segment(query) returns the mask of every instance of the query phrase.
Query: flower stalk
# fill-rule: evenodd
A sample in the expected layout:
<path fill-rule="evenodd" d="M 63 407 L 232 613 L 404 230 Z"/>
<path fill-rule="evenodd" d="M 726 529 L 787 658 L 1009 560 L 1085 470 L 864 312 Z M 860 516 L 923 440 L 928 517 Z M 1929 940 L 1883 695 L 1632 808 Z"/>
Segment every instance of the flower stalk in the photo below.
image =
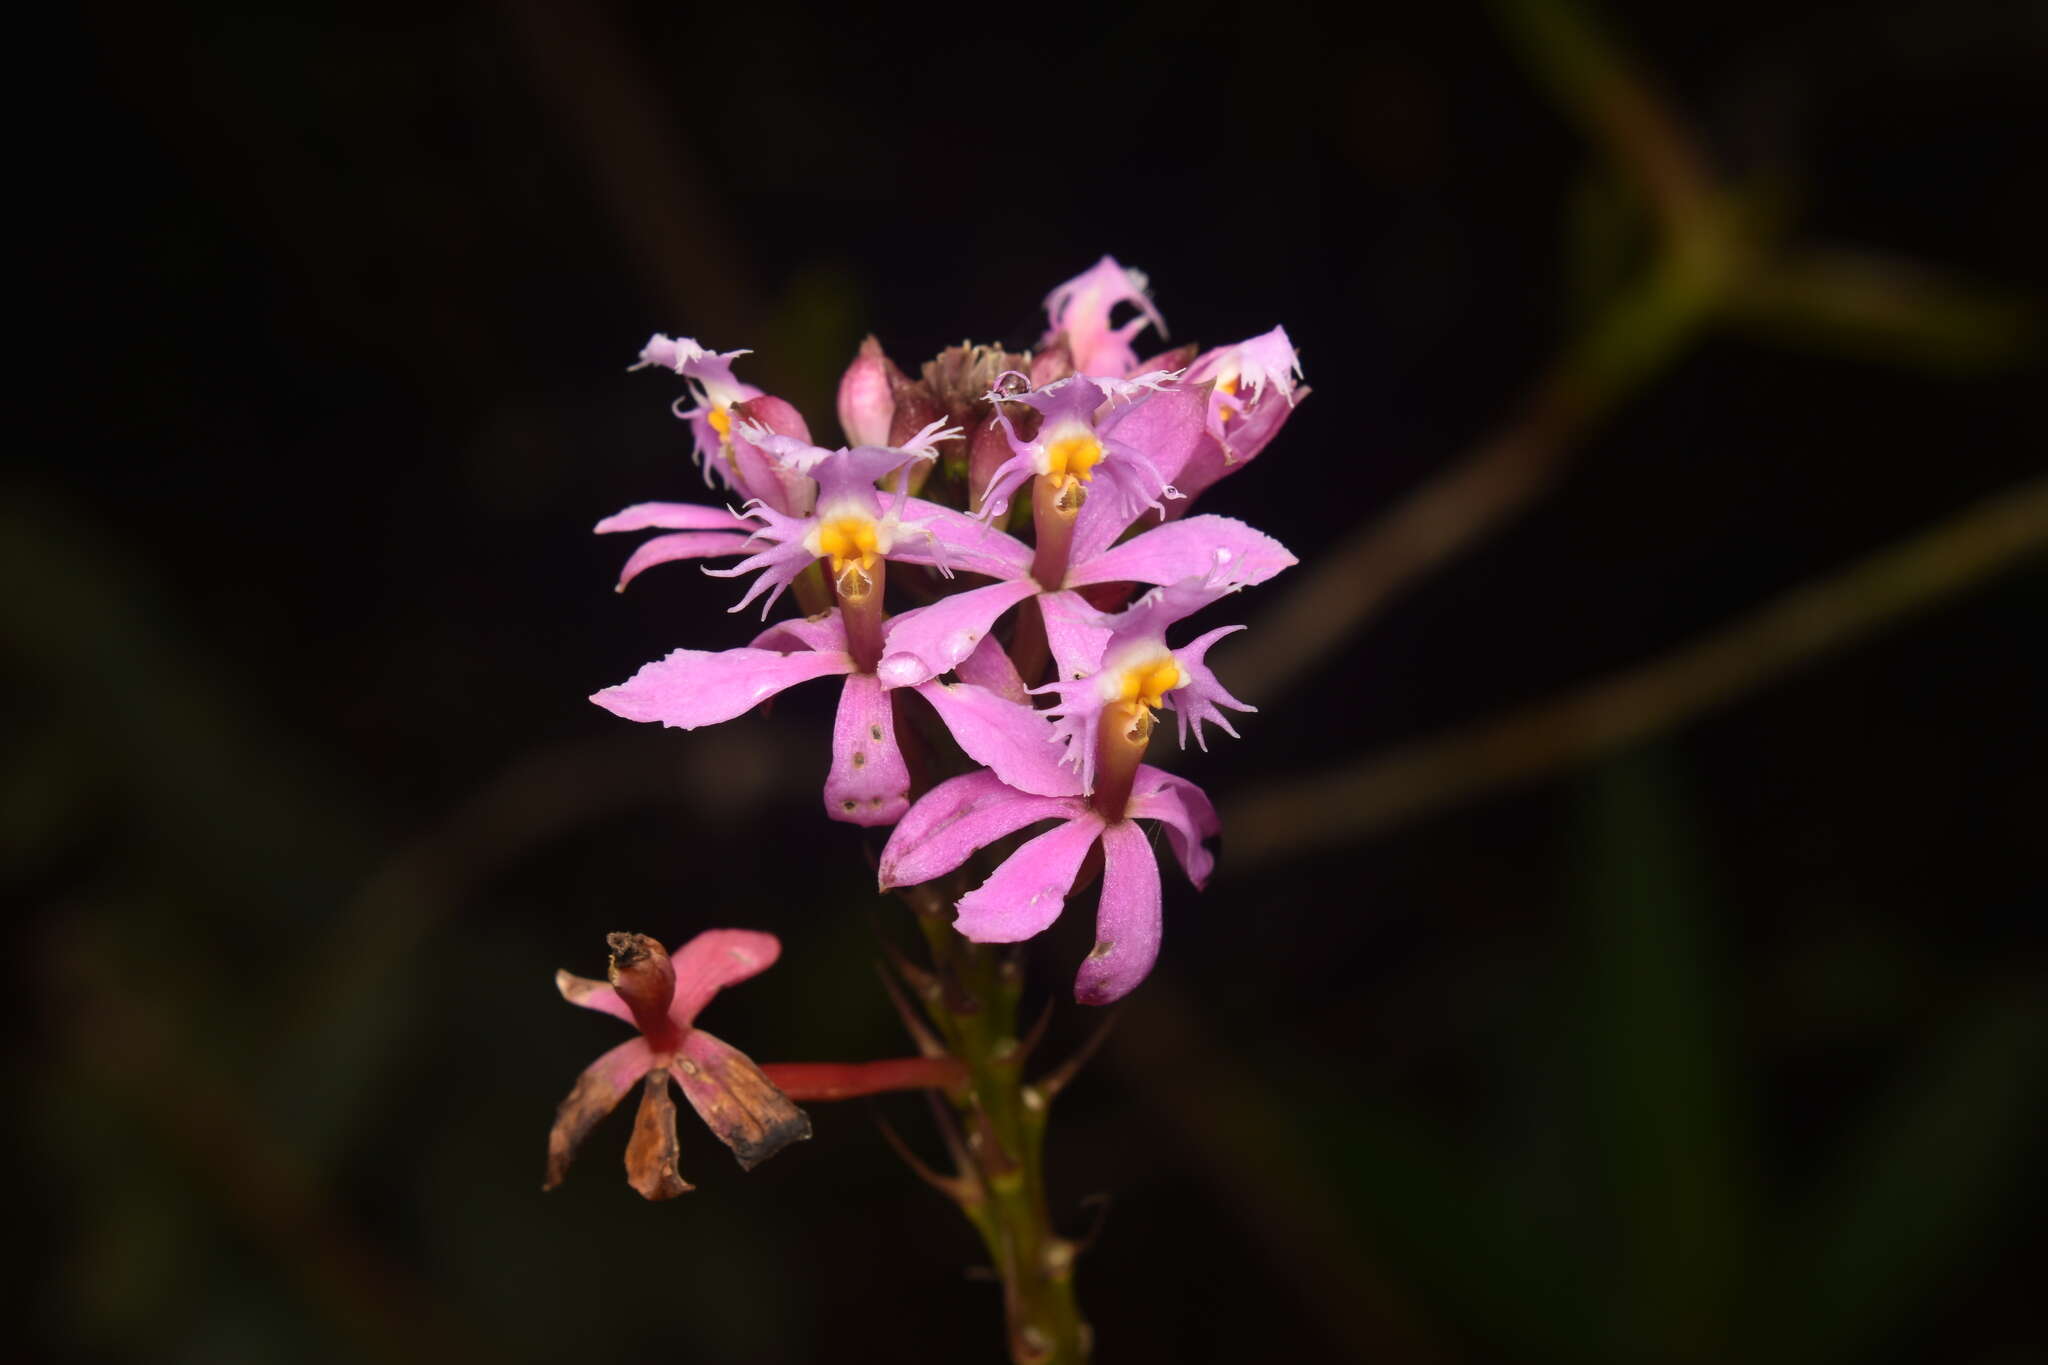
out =
<path fill-rule="evenodd" d="M 962 1209 L 981 1237 L 1003 1287 L 1009 1350 L 1016 1365 L 1073 1365 L 1090 1359 L 1091 1332 L 1080 1312 L 1072 1278 L 1078 1246 L 1053 1228 L 1042 1166 L 1050 1095 L 1024 1078 L 1030 1049 L 1017 1030 L 1022 977 L 1015 954 L 1002 946 L 973 943 L 951 928 L 948 901 L 909 895 L 938 973 L 918 994 L 951 1056 L 964 1067 L 968 1084 L 950 1094 L 953 1112 L 966 1136 L 963 1154 L 973 1167 L 962 1184 Z"/>

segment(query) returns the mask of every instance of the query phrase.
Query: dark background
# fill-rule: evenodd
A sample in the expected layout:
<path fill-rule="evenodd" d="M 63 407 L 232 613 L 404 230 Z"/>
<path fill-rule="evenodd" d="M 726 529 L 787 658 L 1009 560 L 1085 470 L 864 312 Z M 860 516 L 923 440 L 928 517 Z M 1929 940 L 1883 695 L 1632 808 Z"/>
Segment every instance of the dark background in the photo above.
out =
<path fill-rule="evenodd" d="M 1642 243 L 1599 234 L 1617 182 L 1490 11 L 1453 4 L 1382 9 L 1357 28 L 1295 4 L 821 15 L 772 4 L 81 8 L 51 210 L 66 242 L 16 270 L 62 306 L 57 338 L 83 381 L 6 476 L 6 866 L 26 1048 L 8 1078 L 23 1137 L 14 1220 L 38 1245 L 17 1330 L 38 1352 L 103 1360 L 999 1359 L 998 1296 L 959 1217 L 899 1167 L 861 1105 L 817 1106 L 819 1138 L 747 1177 L 685 1120 L 686 1199 L 646 1206 L 619 1179 L 626 1119 L 601 1127 L 563 1190 L 537 1191 L 552 1105 L 617 1029 L 554 998 L 552 970 L 602 971 L 602 933 L 758 926 L 784 937 L 783 964 L 719 1001 L 707 1023 L 762 1060 L 856 1059 L 905 1049 L 871 966 L 903 912 L 872 893 L 862 833 L 819 817 L 828 690 L 690 735 L 623 725 L 582 699 L 674 646 L 742 644 L 729 585 L 671 568 L 613 596 L 620 547 L 587 528 L 630 501 L 698 495 L 669 377 L 623 371 L 655 329 L 754 351 L 741 373 L 800 404 L 825 436 L 836 373 L 869 329 L 906 365 L 959 339 L 1034 340 L 1042 294 L 1107 251 L 1148 272 L 1175 339 L 1227 342 L 1285 323 L 1316 391 L 1272 450 L 1205 500 L 1316 558 L 1494 431 Z M 2038 1288 L 2020 1262 L 2041 1210 L 2044 590 L 2040 557 L 1643 743 L 1315 850 L 1232 863 L 1200 897 L 1169 873 L 1166 953 L 1053 1125 L 1051 1180 L 1066 1231 L 1108 1212 L 1079 1280 L 1103 1360 L 2040 1360 Z M 1559 484 L 1446 570 L 1425 578 L 1209 756 L 1169 759 L 1219 796 L 1331 767 L 1635 665 L 2041 472 L 2039 342 L 1968 323 L 1921 348 L 1714 327 L 1592 431 Z M 2021 317 L 2042 297 L 2042 12 L 2032 5 L 1887 3 L 1834 10 L 1746 3 L 1620 8 L 1605 17 L 1723 172 L 1783 224 L 1781 240 L 1886 252 Z M 1087 940 L 1087 901 L 1033 950 L 1042 989 L 1061 990 Z M 876 1110 L 932 1154 L 918 1103 Z M 1072 1047 L 1091 1022 L 1068 1006 L 1048 1047 Z"/>

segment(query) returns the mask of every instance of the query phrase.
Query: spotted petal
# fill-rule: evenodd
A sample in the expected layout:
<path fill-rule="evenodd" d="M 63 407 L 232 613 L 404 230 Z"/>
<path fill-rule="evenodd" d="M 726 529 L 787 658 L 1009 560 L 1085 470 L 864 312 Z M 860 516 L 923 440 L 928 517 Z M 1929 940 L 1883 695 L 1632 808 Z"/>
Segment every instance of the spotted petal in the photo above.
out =
<path fill-rule="evenodd" d="M 1107 1005 L 1125 996 L 1143 980 L 1156 961 L 1161 937 L 1161 882 L 1155 854 L 1144 831 L 1127 819 L 1110 824 L 1102 832 L 1103 872 L 1094 948 L 1084 961 L 1076 978 L 1075 997 L 1082 1004 Z"/>
<path fill-rule="evenodd" d="M 846 677 L 835 722 L 831 766 L 823 788 L 827 815 L 836 820 L 869 827 L 893 824 L 907 811 L 910 774 L 897 742 L 891 702 L 880 681 L 873 674 L 855 672 Z"/>

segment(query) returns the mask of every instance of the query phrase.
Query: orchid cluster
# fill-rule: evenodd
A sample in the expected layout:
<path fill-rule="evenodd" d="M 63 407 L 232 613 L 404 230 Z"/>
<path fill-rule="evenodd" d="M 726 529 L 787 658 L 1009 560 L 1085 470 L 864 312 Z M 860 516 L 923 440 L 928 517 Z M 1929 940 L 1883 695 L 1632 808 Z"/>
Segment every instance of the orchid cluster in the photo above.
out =
<path fill-rule="evenodd" d="M 911 379 L 869 338 L 841 380 L 837 408 L 845 445 L 817 446 L 802 413 L 735 375 L 743 351 L 711 352 L 689 338 L 652 337 L 635 366 L 673 371 L 687 391 L 676 403 L 707 485 L 725 492 L 723 503 L 648 502 L 600 521 L 599 533 L 659 530 L 626 559 L 620 589 L 654 565 L 685 560 L 730 561 L 704 571 L 747 581 L 733 611 L 794 597 L 805 613 L 775 622 L 739 649 L 677 649 L 591 699 L 622 718 L 688 729 L 733 719 L 797 683 L 835 676 L 841 689 L 822 795 L 830 819 L 891 830 L 878 861 L 882 889 L 947 878 L 982 849 L 1049 822 L 954 902 L 956 930 L 976 943 L 1020 942 L 1052 925 L 1077 885 L 1100 868 L 1096 943 L 1076 977 L 1075 998 L 1098 1006 L 1124 997 L 1151 971 L 1161 940 L 1161 876 L 1144 821 L 1155 822 L 1192 882 L 1206 882 L 1218 817 L 1197 785 L 1143 762 L 1160 709 L 1173 711 L 1181 743 L 1210 723 L 1235 736 L 1224 710 L 1245 711 L 1205 662 L 1211 645 L 1240 626 L 1224 625 L 1174 643 L 1183 620 L 1296 562 L 1278 541 L 1228 516 L 1189 513 L 1199 494 L 1258 456 L 1303 396 L 1296 352 L 1281 328 L 1230 346 L 1140 356 L 1139 338 L 1166 330 L 1140 275 L 1107 258 L 1047 296 L 1047 333 L 1031 353 L 965 345 L 944 351 Z M 927 708 L 959 753 L 930 742 L 913 708 Z"/>
<path fill-rule="evenodd" d="M 1108 1005 L 1142 982 L 1160 951 L 1162 887 L 1149 821 L 1198 888 L 1209 878 L 1219 819 L 1199 786 L 1144 762 L 1161 710 L 1172 710 L 1181 742 L 1252 708 L 1234 698 L 1207 663 L 1210 648 L 1239 625 L 1185 633 L 1185 620 L 1296 562 L 1279 542 L 1238 520 L 1189 511 L 1200 493 L 1257 457 L 1303 397 L 1295 350 L 1281 328 L 1230 346 L 1141 355 L 1140 337 L 1165 328 L 1140 275 L 1107 258 L 1047 297 L 1048 330 L 1034 351 L 959 345 L 906 376 L 870 337 L 840 381 L 837 408 L 845 445 L 820 447 L 796 407 L 738 378 L 731 353 L 657 334 L 632 367 L 672 370 L 686 391 L 675 403 L 714 501 L 638 503 L 598 523 L 598 533 L 657 531 L 626 558 L 619 589 L 661 563 L 706 560 L 705 573 L 744 580 L 732 610 L 799 605 L 738 649 L 677 649 L 591 699 L 620 717 L 688 729 L 733 719 L 805 680 L 836 677 L 841 690 L 821 796 L 830 819 L 887 831 L 877 878 L 919 909 L 938 972 L 894 963 L 924 1014 L 897 997 L 919 1055 L 877 1062 L 760 1064 L 695 1025 L 713 994 L 770 966 L 781 950 L 773 936 L 737 928 L 704 931 L 671 953 L 645 934 L 613 934 L 607 982 L 558 973 L 563 998 L 633 1024 L 640 1034 L 597 1058 L 561 1105 L 549 1141 L 547 1186 L 557 1185 L 586 1134 L 637 1086 L 642 1098 L 627 1152 L 628 1182 L 649 1200 L 681 1194 L 673 1086 L 747 1168 L 812 1131 L 799 1102 L 922 1088 L 948 1097 L 935 1110 L 961 1173 L 927 1178 L 967 1209 L 1005 1283 L 1015 1359 L 1046 1361 L 1049 1340 L 1086 1355 L 1070 1282 L 1073 1247 L 1053 1233 L 1041 1179 L 1019 1180 L 1019 1163 L 1038 1150 L 1058 1072 L 1019 1089 L 1032 1042 L 1016 1033 L 1016 996 L 981 945 L 1025 941 L 1051 926 L 1075 890 L 1100 877 L 1095 943 L 1074 981 L 1080 1003 Z"/>

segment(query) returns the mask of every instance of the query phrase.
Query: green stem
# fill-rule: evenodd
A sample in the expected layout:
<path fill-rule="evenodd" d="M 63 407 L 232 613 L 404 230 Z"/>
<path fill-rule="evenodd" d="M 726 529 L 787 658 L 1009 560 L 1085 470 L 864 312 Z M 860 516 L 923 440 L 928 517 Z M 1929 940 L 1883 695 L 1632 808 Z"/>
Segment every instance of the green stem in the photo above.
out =
<path fill-rule="evenodd" d="M 1043 1174 L 1043 1153 L 1048 1104 L 1046 1094 L 1023 1079 L 1025 1056 L 1017 1028 L 1021 978 L 1015 958 L 1001 947 L 971 943 L 952 929 L 943 916 L 918 914 L 939 979 L 925 1002 L 950 1051 L 966 1066 L 970 1083 L 954 1102 L 981 1195 L 965 1209 L 981 1235 L 1002 1282 L 1011 1355 L 1017 1365 L 1077 1365 L 1089 1358 L 1091 1335 L 1075 1300 L 1072 1272 L 1076 1248 L 1052 1228 Z"/>

